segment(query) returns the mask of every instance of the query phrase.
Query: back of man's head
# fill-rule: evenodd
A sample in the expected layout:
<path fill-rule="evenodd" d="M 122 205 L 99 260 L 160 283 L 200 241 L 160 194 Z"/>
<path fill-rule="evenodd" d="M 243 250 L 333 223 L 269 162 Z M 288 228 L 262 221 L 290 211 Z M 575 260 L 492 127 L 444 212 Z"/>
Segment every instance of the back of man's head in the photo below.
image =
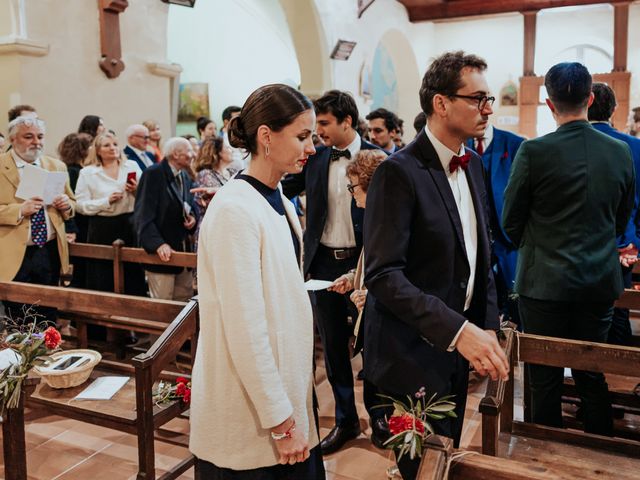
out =
<path fill-rule="evenodd" d="M 370 112 L 366 117 L 367 120 L 381 119 L 384 121 L 386 129 L 390 132 L 394 130 L 399 131 L 400 127 L 400 123 L 399 119 L 396 114 L 384 108 L 379 108 Z"/>
<path fill-rule="evenodd" d="M 359 115 L 356 103 L 354 99 L 349 93 L 337 90 L 331 90 L 324 93 L 324 95 L 313 102 L 316 115 L 329 113 L 336 117 L 338 123 L 343 122 L 347 116 L 350 116 L 352 128 L 356 129 Z"/>
<path fill-rule="evenodd" d="M 558 114 L 562 115 L 569 114 L 569 115 L 581 113 L 587 106 L 591 92 L 592 82 L 592 78 L 589 72 L 585 66 L 576 62 L 565 62 L 554 65 L 546 74 L 544 82 L 549 98 L 552 102 Z"/>
<path fill-rule="evenodd" d="M 462 73 L 465 68 L 470 68 L 482 72 L 486 70 L 487 66 L 486 62 L 481 58 L 472 54 L 467 54 L 463 51 L 458 51 L 454 52 L 448 52 L 435 59 L 429 67 L 423 78 L 419 94 L 421 107 L 428 118 L 433 112 L 433 100 L 436 94 L 446 96 L 450 96 L 454 95 L 464 86 L 462 82 Z"/>
<path fill-rule="evenodd" d="M 614 91 L 607 85 L 603 83 L 594 83 L 592 86 L 592 91 L 594 95 L 594 99 L 591 105 L 588 109 L 588 117 L 589 121 L 609 121 L 617 105 Z"/>
<path fill-rule="evenodd" d="M 11 108 L 8 112 L 8 122 L 10 122 L 21 116 L 30 116 L 37 117 L 36 109 L 32 105 L 22 104 L 21 105 L 17 105 Z"/>
<path fill-rule="evenodd" d="M 222 118 L 223 122 L 231 120 L 233 114 L 237 112 L 241 112 L 241 107 L 232 105 L 225 108 L 222 113 Z"/>

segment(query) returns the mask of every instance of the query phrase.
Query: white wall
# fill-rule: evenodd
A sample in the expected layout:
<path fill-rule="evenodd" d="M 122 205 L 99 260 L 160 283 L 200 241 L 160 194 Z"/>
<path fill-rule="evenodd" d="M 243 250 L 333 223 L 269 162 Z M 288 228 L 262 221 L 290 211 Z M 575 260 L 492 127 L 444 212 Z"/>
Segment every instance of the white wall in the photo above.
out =
<path fill-rule="evenodd" d="M 181 83 L 202 82 L 209 84 L 210 107 L 212 117 L 220 128 L 222 109 L 233 104 L 241 106 L 252 91 L 265 84 L 280 82 L 296 87 L 300 84 L 300 73 L 295 50 L 283 10 L 278 0 L 227 0 L 221 1 L 199 0 L 193 9 L 172 5 L 169 12 L 168 33 L 168 57 L 174 62 L 181 64 L 184 69 L 180 79 Z"/>

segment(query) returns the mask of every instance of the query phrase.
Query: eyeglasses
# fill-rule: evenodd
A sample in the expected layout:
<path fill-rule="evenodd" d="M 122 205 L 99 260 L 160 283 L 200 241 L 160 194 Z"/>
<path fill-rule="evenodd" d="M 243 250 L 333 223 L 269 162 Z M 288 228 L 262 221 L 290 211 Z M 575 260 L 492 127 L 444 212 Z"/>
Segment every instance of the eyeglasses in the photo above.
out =
<path fill-rule="evenodd" d="M 359 186 L 359 184 L 354 184 L 348 183 L 347 185 L 347 189 L 349 192 L 349 193 L 353 195 L 354 193 L 355 187 Z"/>
<path fill-rule="evenodd" d="M 130 136 L 142 138 L 146 140 L 150 139 L 150 136 L 148 135 L 134 134 Z"/>
<path fill-rule="evenodd" d="M 465 99 L 474 100 L 478 102 L 478 108 L 481 112 L 488 105 L 492 107 L 496 97 L 483 95 L 473 96 L 453 94 L 447 96 L 454 98 L 461 98 Z"/>

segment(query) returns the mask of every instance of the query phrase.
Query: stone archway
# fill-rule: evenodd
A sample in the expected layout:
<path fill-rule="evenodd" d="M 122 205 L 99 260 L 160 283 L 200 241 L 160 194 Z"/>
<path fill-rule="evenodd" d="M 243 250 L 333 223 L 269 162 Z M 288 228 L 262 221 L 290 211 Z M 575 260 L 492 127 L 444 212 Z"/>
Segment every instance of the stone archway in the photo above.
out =
<path fill-rule="evenodd" d="M 301 91 L 311 98 L 316 98 L 326 91 L 332 88 L 332 70 L 320 19 L 313 0 L 279 0 L 286 17 L 295 48 L 301 75 Z"/>

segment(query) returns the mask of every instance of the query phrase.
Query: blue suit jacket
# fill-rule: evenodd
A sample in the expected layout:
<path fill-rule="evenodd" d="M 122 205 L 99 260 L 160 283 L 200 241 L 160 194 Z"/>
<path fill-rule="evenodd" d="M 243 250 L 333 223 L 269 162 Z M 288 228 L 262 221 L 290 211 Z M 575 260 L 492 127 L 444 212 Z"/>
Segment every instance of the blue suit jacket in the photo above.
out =
<path fill-rule="evenodd" d="M 127 145 L 123 150 L 123 152 L 129 160 L 135 161 L 138 165 L 143 172 L 147 167 L 140 159 L 136 153 L 132 148 Z M 153 164 L 157 163 L 156 162 L 153 153 L 149 152 L 145 152 L 145 153 Z"/>
<path fill-rule="evenodd" d="M 493 252 L 497 259 L 506 284 L 509 290 L 513 290 L 517 261 L 517 251 L 502 227 L 501 220 L 504 201 L 504 194 L 509 178 L 512 163 L 519 147 L 525 139 L 508 131 L 498 129 L 494 127 L 494 135 L 491 143 L 482 156 L 482 161 L 486 175 L 485 180 L 487 191 L 490 195 L 491 209 L 490 207 L 491 225 L 500 231 L 493 231 Z M 467 142 L 467 147 L 474 149 L 473 138 Z"/>
<path fill-rule="evenodd" d="M 314 155 L 310 156 L 302 172 L 288 175 L 282 181 L 283 192 L 286 197 L 291 198 L 305 191 L 307 197 L 306 228 L 304 234 L 304 273 L 307 274 L 319 245 L 327 217 L 328 199 L 328 177 L 331 147 L 319 147 Z M 358 208 L 352 199 L 351 214 L 357 246 L 362 247 L 362 236 L 364 209 Z M 361 150 L 380 148 L 363 140 L 362 140 Z"/>
<path fill-rule="evenodd" d="M 627 143 L 631 151 L 635 171 L 636 179 L 635 201 L 631 216 L 624 234 L 618 237 L 618 246 L 623 247 L 633 243 L 637 248 L 640 244 L 640 218 L 638 215 L 638 210 L 640 199 L 640 185 L 638 177 L 640 170 L 640 139 L 620 132 L 615 129 L 607 123 L 593 123 L 592 125 L 595 129 L 612 137 Z"/>

